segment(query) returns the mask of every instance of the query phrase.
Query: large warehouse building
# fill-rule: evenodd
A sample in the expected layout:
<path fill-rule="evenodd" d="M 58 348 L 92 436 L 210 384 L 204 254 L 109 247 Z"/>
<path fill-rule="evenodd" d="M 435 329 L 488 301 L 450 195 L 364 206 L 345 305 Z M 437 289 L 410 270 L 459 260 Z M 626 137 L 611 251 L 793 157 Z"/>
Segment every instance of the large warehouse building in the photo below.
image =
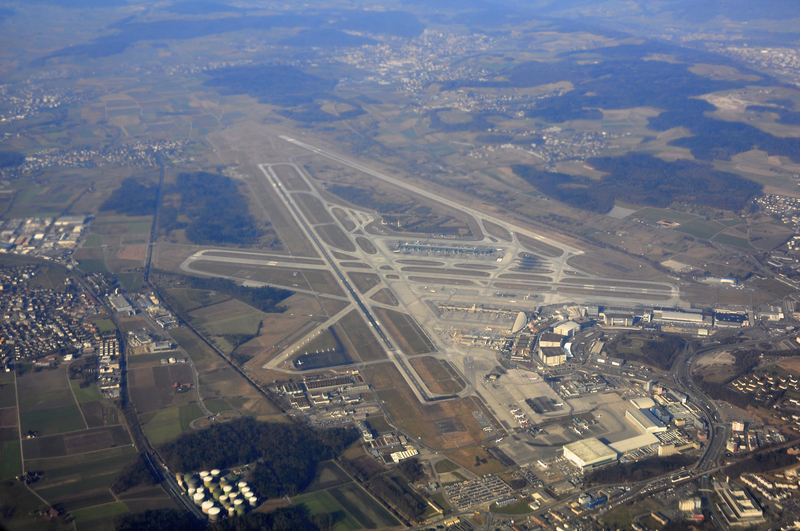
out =
<path fill-rule="evenodd" d="M 668 428 L 660 421 L 651 413 L 647 410 L 643 409 L 628 409 L 625 414 L 626 418 L 632 424 L 643 434 L 663 432 Z"/>
<path fill-rule="evenodd" d="M 653 433 L 647 433 L 620 441 L 612 443 L 608 446 L 621 455 L 646 448 L 650 448 L 658 446 L 660 442 L 658 438 Z"/>
<path fill-rule="evenodd" d="M 558 366 L 566 363 L 567 356 L 565 351 L 559 347 L 545 347 L 538 349 L 539 357 L 543 363 L 549 366 Z"/>
<path fill-rule="evenodd" d="M 616 461 L 618 457 L 617 452 L 597 439 L 592 437 L 568 444 L 563 447 L 564 457 L 575 465 L 583 470 L 611 463 Z"/>

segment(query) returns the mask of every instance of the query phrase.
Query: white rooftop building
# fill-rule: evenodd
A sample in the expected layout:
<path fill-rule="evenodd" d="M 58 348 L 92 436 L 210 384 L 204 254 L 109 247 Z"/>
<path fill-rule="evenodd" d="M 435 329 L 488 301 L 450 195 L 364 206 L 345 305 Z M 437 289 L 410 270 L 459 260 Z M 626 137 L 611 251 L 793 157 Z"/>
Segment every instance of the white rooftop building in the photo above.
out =
<path fill-rule="evenodd" d="M 634 398 L 629 401 L 638 409 L 648 409 L 655 406 L 655 402 L 652 398 L 648 397 L 642 397 L 638 398 Z"/>
<path fill-rule="evenodd" d="M 632 424 L 642 433 L 656 433 L 666 431 L 666 426 L 651 413 L 649 411 L 642 409 L 628 409 L 625 414 L 626 418 Z"/>
<path fill-rule="evenodd" d="M 579 324 L 578 324 L 573 321 L 568 321 L 561 323 L 554 327 L 554 333 L 564 336 L 570 337 L 575 334 L 579 332 L 581 328 Z"/>
<path fill-rule="evenodd" d="M 646 448 L 655 446 L 660 443 L 659 439 L 652 433 L 646 433 L 641 435 L 633 437 L 609 444 L 609 447 L 618 453 L 623 454 Z"/>
<path fill-rule="evenodd" d="M 590 468 L 614 462 L 617 460 L 618 456 L 617 452 L 594 437 L 584 439 L 568 444 L 563 447 L 564 457 L 578 467 L 582 469 Z"/>

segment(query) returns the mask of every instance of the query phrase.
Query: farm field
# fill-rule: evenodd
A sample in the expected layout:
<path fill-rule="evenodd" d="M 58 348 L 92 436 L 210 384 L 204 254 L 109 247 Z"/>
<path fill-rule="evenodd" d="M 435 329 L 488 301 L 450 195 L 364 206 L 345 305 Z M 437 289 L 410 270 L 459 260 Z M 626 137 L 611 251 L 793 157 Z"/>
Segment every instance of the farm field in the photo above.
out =
<path fill-rule="evenodd" d="M 311 516 L 322 513 L 327 513 L 333 515 L 333 524 L 332 531 L 355 531 L 363 527 L 325 490 L 321 490 L 313 493 L 302 495 L 292 499 L 293 504 L 305 507 Z"/>
<path fill-rule="evenodd" d="M 20 429 L 24 433 L 35 432 L 41 435 L 49 435 L 82 430 L 87 428 L 78 405 L 73 397 L 66 371 L 66 365 L 62 364 L 55 369 L 45 370 L 35 373 L 30 372 L 17 379 L 17 391 L 19 398 Z"/>
<path fill-rule="evenodd" d="M 0 480 L 15 477 L 22 473 L 22 456 L 19 441 L 5 441 L 0 444 Z"/>
<path fill-rule="evenodd" d="M 52 504 L 61 502 L 67 511 L 115 501 L 109 488 L 121 470 L 138 452 L 131 444 L 127 445 L 89 453 L 59 458 L 26 459 L 26 469 L 43 471 L 47 477 L 47 481 L 34 484 L 35 491 Z"/>
<path fill-rule="evenodd" d="M 175 439 L 180 435 L 185 432 L 191 431 L 191 422 L 196 419 L 204 416 L 203 412 L 196 403 L 183 404 L 185 405 L 172 408 L 160 410 L 154 414 L 146 415 L 140 415 L 140 419 L 142 423 L 145 433 L 153 445 L 160 445 Z"/>
<path fill-rule="evenodd" d="M 170 335 L 187 353 L 191 358 L 198 373 L 199 383 L 203 400 L 222 400 L 234 410 L 238 411 L 244 415 L 253 416 L 263 420 L 275 420 L 281 418 L 276 409 L 262 397 L 252 385 L 231 369 L 229 365 L 194 333 L 187 326 L 170 330 Z M 190 400 L 194 399 L 194 392 L 192 391 Z"/>
<path fill-rule="evenodd" d="M 296 505 L 304 505 L 312 515 L 322 512 L 328 512 L 334 515 L 334 531 L 354 531 L 358 529 L 381 529 L 399 525 L 398 521 L 379 503 L 375 500 L 334 463 L 329 461 L 320 464 L 314 479 L 304 493 L 291 500 Z"/>

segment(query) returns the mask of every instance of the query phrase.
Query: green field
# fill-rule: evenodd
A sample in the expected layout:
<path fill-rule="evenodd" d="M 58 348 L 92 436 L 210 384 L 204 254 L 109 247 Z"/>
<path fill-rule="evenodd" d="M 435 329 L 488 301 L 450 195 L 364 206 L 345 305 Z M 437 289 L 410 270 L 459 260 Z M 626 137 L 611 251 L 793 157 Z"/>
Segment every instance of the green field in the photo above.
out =
<path fill-rule="evenodd" d="M 385 508 L 378 503 L 360 487 L 354 483 L 350 483 L 329 490 L 330 495 L 357 520 L 364 528 L 371 529 L 380 529 L 399 525 L 399 523 Z"/>
<path fill-rule="evenodd" d="M 96 234 L 88 234 L 82 247 L 100 247 L 103 243 L 103 236 Z"/>
<path fill-rule="evenodd" d="M 712 242 L 713 241 L 724 244 L 738 247 L 746 249 L 753 249 L 748 240 L 744 238 L 740 238 L 726 234 L 718 234 L 712 238 Z"/>
<path fill-rule="evenodd" d="M 189 404 L 162 410 L 150 415 L 143 415 L 140 417 L 146 434 L 153 445 L 159 445 L 170 441 L 178 437 L 181 433 L 191 430 L 190 424 L 194 420 L 204 416 L 203 412 L 195 402 Z"/>
<path fill-rule="evenodd" d="M 394 431 L 395 428 L 389 424 L 386 420 L 384 416 L 380 416 L 376 417 L 371 417 L 366 420 L 371 428 L 371 429 L 379 433 L 385 433 Z"/>
<path fill-rule="evenodd" d="M 125 273 L 116 273 L 116 277 L 126 290 L 130 292 L 140 290 L 144 284 L 143 275 L 141 272 L 127 272 Z"/>
<path fill-rule="evenodd" d="M 686 223 L 698 217 L 696 214 L 692 214 L 666 209 L 662 209 L 647 207 L 637 211 L 630 216 L 633 218 L 637 218 L 647 222 L 654 223 L 663 220 L 681 223 Z"/>
<path fill-rule="evenodd" d="M 0 484 L 0 499 L 4 505 L 17 508 L 12 514 L 4 515 L 0 518 L 0 525 L 4 529 L 13 530 L 36 531 L 43 528 L 41 522 L 32 518 L 29 514 L 32 511 L 47 508 L 47 504 L 38 499 L 35 495 L 26 488 L 24 483 L 16 481 L 2 481 Z"/>
<path fill-rule="evenodd" d="M 81 529 L 81 524 L 94 520 L 101 519 L 109 519 L 117 515 L 126 513 L 128 510 L 126 506 L 120 502 L 116 502 L 75 510 L 71 513 L 79 527 L 77 528 Z"/>
<path fill-rule="evenodd" d="M 218 336 L 225 334 L 244 334 L 255 335 L 265 314 L 237 300 L 233 299 L 222 303 L 205 307 L 194 311 L 189 314 L 194 324 L 202 328 L 206 334 Z"/>
<path fill-rule="evenodd" d="M 348 513 L 344 509 L 328 492 L 323 490 L 313 493 L 304 495 L 297 497 L 292 500 L 295 505 L 303 505 L 308 511 L 311 516 L 322 513 L 330 513 L 335 523 L 333 527 L 333 531 L 355 531 L 363 527 Z"/>
<path fill-rule="evenodd" d="M 179 407 L 175 407 L 156 412 L 149 420 L 145 419 L 150 415 L 143 415 L 139 418 L 142 422 L 145 433 L 153 445 L 159 445 L 174 439 L 178 437 L 182 432 L 180 422 L 180 414 Z"/>
<path fill-rule="evenodd" d="M 763 280 L 757 279 L 750 281 L 755 287 L 769 292 L 781 298 L 785 297 L 795 292 L 795 291 L 792 287 L 773 278 L 768 278 Z"/>
<path fill-rule="evenodd" d="M 130 224 L 127 231 L 130 234 L 149 233 L 151 226 L 151 221 L 145 221 L 141 222 L 138 222 Z"/>
<path fill-rule="evenodd" d="M 205 290 L 185 289 L 171 289 L 166 291 L 171 300 L 172 304 L 174 304 L 179 312 L 189 312 L 207 306 L 227 301 L 231 299 L 228 295 L 222 294 Z"/>
<path fill-rule="evenodd" d="M 37 406 L 53 404 L 54 405 L 72 402 L 72 393 L 67 389 L 61 389 L 52 391 L 32 392 L 30 387 L 24 395 L 21 387 L 20 392 L 19 406 L 24 407 Z"/>
<path fill-rule="evenodd" d="M 22 472 L 22 461 L 21 450 L 19 441 L 11 441 L 2 443 L 2 455 L 0 455 L 0 479 L 4 479 L 19 476 Z"/>
<path fill-rule="evenodd" d="M 447 459 L 440 461 L 435 464 L 434 468 L 437 473 L 445 473 L 452 472 L 459 469 L 460 466 Z"/>
<path fill-rule="evenodd" d="M 718 233 L 726 229 L 726 227 L 714 221 L 707 221 L 701 218 L 697 218 L 676 228 L 675 230 L 686 233 L 699 238 L 705 239 L 709 239 Z"/>
<path fill-rule="evenodd" d="M 332 461 L 327 461 L 319 464 L 314 478 L 307 488 L 305 489 L 304 493 L 308 493 L 337 486 L 351 481 L 350 477 L 337 465 Z"/>
<path fill-rule="evenodd" d="M 221 399 L 209 399 L 203 401 L 203 403 L 207 409 L 213 413 L 219 413 L 219 412 L 233 409 L 225 400 Z"/>
<path fill-rule="evenodd" d="M 35 485 L 36 492 L 52 503 L 56 499 L 72 496 L 76 494 L 98 489 L 107 489 L 113 482 L 123 467 L 129 463 L 137 451 L 132 445 L 120 447 L 93 453 L 56 459 L 42 459 L 30 461 L 26 461 L 26 468 L 44 471 L 49 481 L 39 483 Z M 97 493 L 89 493 L 80 501 L 76 500 L 76 505 L 86 507 L 103 503 L 109 498 L 113 502 L 113 497 L 109 491 L 103 490 Z"/>
<path fill-rule="evenodd" d="M 94 323 L 100 333 L 110 332 L 116 330 L 116 325 L 109 319 L 102 319 L 94 322 Z"/>
<path fill-rule="evenodd" d="M 190 431 L 191 429 L 190 422 L 205 415 L 197 403 L 191 402 L 193 403 L 186 404 L 179 407 L 180 426 L 182 431 Z"/>
<path fill-rule="evenodd" d="M 101 259 L 83 259 L 79 261 L 79 268 L 83 271 L 87 273 L 98 272 L 105 273 L 109 272 L 105 264 L 105 260 Z"/>
<path fill-rule="evenodd" d="M 614 529 L 624 529 L 629 528 L 632 522 L 632 518 L 630 510 L 626 506 L 621 506 L 605 515 L 603 518 L 604 523 Z"/>
<path fill-rule="evenodd" d="M 446 513 L 452 512 L 452 506 L 446 501 L 442 492 L 437 492 L 431 496 L 431 500 L 436 504 Z"/>
<path fill-rule="evenodd" d="M 524 499 L 524 500 L 499 508 L 494 503 L 490 507 L 490 511 L 494 513 L 512 515 L 518 515 L 531 513 L 534 511 L 529 507 L 530 499 Z"/>
<path fill-rule="evenodd" d="M 21 432 L 26 433 L 30 431 L 38 432 L 43 435 L 68 432 L 86 429 L 87 427 L 84 422 L 80 411 L 77 405 L 72 404 L 70 405 L 36 411 L 20 413 L 21 421 Z"/>
<path fill-rule="evenodd" d="M 0 408 L 13 407 L 17 405 L 15 378 L 15 372 L 6 373 L 2 372 L 0 375 Z"/>
<path fill-rule="evenodd" d="M 82 380 L 70 380 L 70 384 L 75 397 L 79 404 L 102 400 L 103 398 L 97 386 L 93 384 L 83 388 L 80 387 Z"/>

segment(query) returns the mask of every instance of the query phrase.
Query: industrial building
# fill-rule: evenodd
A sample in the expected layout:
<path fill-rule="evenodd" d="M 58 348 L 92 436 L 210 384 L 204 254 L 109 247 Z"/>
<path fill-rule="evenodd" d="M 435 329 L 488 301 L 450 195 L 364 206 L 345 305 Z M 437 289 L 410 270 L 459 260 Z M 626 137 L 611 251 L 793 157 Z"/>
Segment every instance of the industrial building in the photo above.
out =
<path fill-rule="evenodd" d="M 633 314 L 627 313 L 602 313 L 603 323 L 608 326 L 632 326 L 634 322 L 634 318 Z"/>
<path fill-rule="evenodd" d="M 558 366 L 566 363 L 567 356 L 564 350 L 559 347 L 547 347 L 543 348 L 539 348 L 538 354 L 541 361 L 548 366 Z"/>
<path fill-rule="evenodd" d="M 774 321 L 779 321 L 783 319 L 784 315 L 783 311 L 781 307 L 775 306 L 762 305 L 759 309 L 758 313 L 759 317 L 763 320 Z"/>
<path fill-rule="evenodd" d="M 562 336 L 570 337 L 577 333 L 581 330 L 581 326 L 573 321 L 566 321 L 555 326 L 553 330 L 555 334 L 558 334 Z"/>
<path fill-rule="evenodd" d="M 660 440 L 652 433 L 646 433 L 641 435 L 633 437 L 609 444 L 609 447 L 621 455 L 639 450 L 645 448 L 650 448 L 660 445 Z"/>
<path fill-rule="evenodd" d="M 702 313 L 665 310 L 655 310 L 653 313 L 653 321 L 660 322 L 686 324 L 690 324 L 699 326 L 706 325 L 710 326 L 713 322 L 712 317 L 705 317 Z"/>
<path fill-rule="evenodd" d="M 763 512 L 760 508 L 757 503 L 745 489 L 735 484 L 718 482 L 714 482 L 714 489 L 722 500 L 718 503 L 718 507 L 728 525 L 732 527 L 749 527 L 764 522 Z"/>
<path fill-rule="evenodd" d="M 110 295 L 108 298 L 109 302 L 117 313 L 132 313 L 135 311 L 130 303 L 124 296 L 120 295 Z"/>
<path fill-rule="evenodd" d="M 532 348 L 534 344 L 534 337 L 529 334 L 518 334 L 511 349 L 511 361 L 530 361 L 531 358 Z"/>
<path fill-rule="evenodd" d="M 638 398 L 634 398 L 629 401 L 638 409 L 649 409 L 655 406 L 655 402 L 652 398 L 648 397 L 642 397 Z"/>
<path fill-rule="evenodd" d="M 666 426 L 647 410 L 641 409 L 627 409 L 625 415 L 627 420 L 642 433 L 656 433 L 666 431 Z"/>
<path fill-rule="evenodd" d="M 618 456 L 617 452 L 594 437 L 591 437 L 568 444 L 563 447 L 564 457 L 578 467 L 584 470 L 616 462 Z"/>
<path fill-rule="evenodd" d="M 539 343 L 539 347 L 543 348 L 554 347 L 561 347 L 564 341 L 564 337 L 557 333 L 545 333 L 540 336 Z"/>

